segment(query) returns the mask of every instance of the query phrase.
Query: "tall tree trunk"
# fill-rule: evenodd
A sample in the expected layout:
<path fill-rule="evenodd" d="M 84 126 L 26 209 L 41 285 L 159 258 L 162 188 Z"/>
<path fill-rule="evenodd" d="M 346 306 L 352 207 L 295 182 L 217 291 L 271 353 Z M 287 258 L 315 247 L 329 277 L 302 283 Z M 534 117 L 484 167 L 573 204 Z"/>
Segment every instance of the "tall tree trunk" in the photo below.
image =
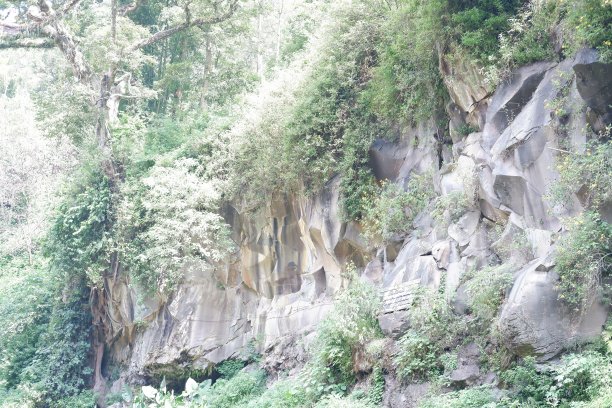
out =
<path fill-rule="evenodd" d="M 210 36 L 208 32 L 205 36 L 205 57 L 204 76 L 201 89 L 199 107 L 203 110 L 207 110 L 207 101 L 206 99 L 208 95 L 210 84 L 210 78 L 212 70 L 212 46 Z"/>
<path fill-rule="evenodd" d="M 257 73 L 263 83 L 265 79 L 264 68 L 264 60 L 262 52 L 263 30 L 263 0 L 261 0 L 258 5 L 258 16 L 257 29 L 258 33 L 257 44 Z"/>
<path fill-rule="evenodd" d="M 284 0 L 280 0 L 279 12 L 277 28 L 277 32 L 276 53 L 276 61 L 278 62 L 280 59 L 280 54 L 282 39 L 282 28 L 283 18 L 284 4 Z"/>

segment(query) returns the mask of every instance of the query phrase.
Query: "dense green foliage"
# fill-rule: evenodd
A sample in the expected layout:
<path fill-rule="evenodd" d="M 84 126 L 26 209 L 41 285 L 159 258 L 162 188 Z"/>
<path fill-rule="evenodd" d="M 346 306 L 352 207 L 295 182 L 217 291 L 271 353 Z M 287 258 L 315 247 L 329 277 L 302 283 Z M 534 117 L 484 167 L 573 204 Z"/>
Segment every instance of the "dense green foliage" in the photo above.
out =
<path fill-rule="evenodd" d="M 587 210 L 578 216 L 565 220 L 565 233 L 558 239 L 556 255 L 556 269 L 560 279 L 557 287 L 560 299 L 571 308 L 584 311 L 594 296 L 603 296 L 604 301 L 608 301 L 610 294 L 609 278 L 612 248 L 612 227 L 597 213 L 610 203 L 612 187 L 612 144 L 609 140 L 610 129 L 608 128 L 584 146 L 584 151 L 567 151 L 558 158 L 557 167 L 559 174 L 558 182 L 551 187 L 550 201 L 556 205 L 572 208 L 576 197 Z"/>
<path fill-rule="evenodd" d="M 104 272 L 108 267 L 110 253 L 112 220 L 111 191 L 109 181 L 103 174 L 101 169 L 95 166 L 84 171 L 82 175 L 78 175 L 65 197 L 65 201 L 57 208 L 57 217 L 52 227 L 47 241 L 46 252 L 51 259 L 53 268 L 68 279 L 82 279 L 84 274 L 92 286 L 99 286 Z"/>
<path fill-rule="evenodd" d="M 0 289 L 0 332 L 4 334 L 0 338 L 0 348 L 2 352 L 0 371 L 0 377 L 3 382 L 3 387 L 13 388 L 19 384 L 23 371 L 32 361 L 36 353 L 36 347 L 48 324 L 53 306 L 53 283 L 45 265 L 38 263 L 30 266 L 25 259 L 18 257 L 12 259 L 8 258 L 2 259 L 1 278 L 4 282 Z M 23 300 L 14 303 L 15 298 Z"/>
<path fill-rule="evenodd" d="M 37 349 L 36 356 L 31 366 L 26 370 L 30 372 L 31 379 L 38 383 L 43 396 L 43 400 L 57 401 L 54 406 L 60 407 L 64 406 L 63 399 L 77 396 L 90 385 L 91 367 L 89 367 L 91 318 L 87 292 L 80 293 L 77 286 L 76 293 L 67 301 L 58 301 L 52 313 L 48 328 Z"/>
<path fill-rule="evenodd" d="M 490 389 L 486 387 L 480 388 L 472 388 L 448 393 L 426 399 L 420 404 L 420 408 L 470 408 L 495 407 L 494 398 Z"/>
<path fill-rule="evenodd" d="M 219 194 L 212 183 L 206 180 L 203 170 L 196 159 L 184 158 L 175 161 L 169 166 L 155 166 L 148 173 L 146 177 L 126 186 L 124 205 L 120 208 L 121 252 L 132 276 L 148 290 L 171 293 L 185 272 L 204 269 L 222 260 L 232 246 L 229 234 L 229 229 L 221 216 L 217 213 Z"/>
<path fill-rule="evenodd" d="M 68 292 L 62 293 L 63 279 L 50 270 L 48 265 L 37 259 L 35 264 L 30 265 L 22 258 L 15 258 L 2 265 L 3 284 L 0 288 L 0 350 L 2 350 L 0 366 L 0 406 L 19 407 L 29 404 L 39 404 L 47 401 L 57 401 L 57 407 L 71 406 L 63 398 L 87 398 L 80 392 L 88 387 L 91 373 L 89 362 L 91 316 L 89 310 L 88 293 L 81 283 L 75 283 Z M 93 398 L 90 392 L 88 399 L 90 406 Z"/>
<path fill-rule="evenodd" d="M 586 351 L 582 353 L 570 354 L 563 357 L 558 365 L 536 366 L 534 358 L 528 358 L 523 362 L 502 373 L 502 380 L 512 387 L 508 397 L 502 400 L 503 406 L 514 406 L 511 401 L 533 407 L 559 406 L 594 407 L 606 406 L 606 401 L 610 403 L 612 396 L 612 384 L 609 372 L 611 362 L 609 352 L 607 355 L 594 351 Z"/>
<path fill-rule="evenodd" d="M 242 360 L 230 359 L 222 362 L 222 363 L 215 367 L 215 371 L 223 378 L 230 379 L 236 375 L 243 368 L 245 364 Z"/>
<path fill-rule="evenodd" d="M 484 0 L 458 1 L 450 0 L 448 3 L 452 13 L 450 19 L 458 38 L 458 43 L 474 57 L 482 62 L 486 62 L 490 56 L 495 55 L 499 52 L 498 37 L 509 29 L 509 18 L 515 14 L 522 2 L 515 0 Z"/>
<path fill-rule="evenodd" d="M 378 25 L 381 18 L 379 13 L 361 5 L 343 10 L 337 24 L 327 33 L 325 43 L 317 57 L 317 64 L 306 70 L 298 86 L 290 94 L 277 97 L 272 109 L 264 111 L 258 123 L 239 136 L 245 139 L 238 148 L 235 173 L 241 197 L 251 198 L 253 206 L 261 205 L 263 198 L 281 192 L 300 192 L 311 193 L 319 190 L 331 176 L 340 172 L 347 218 L 357 218 L 361 216 L 364 196 L 369 196 L 375 187 L 371 170 L 368 166 L 368 150 L 371 143 L 376 137 L 385 137 L 385 130 L 379 125 L 376 117 L 361 100 L 360 96 L 370 77 L 370 70 L 376 61 L 375 47 L 381 34 Z"/>
<path fill-rule="evenodd" d="M 101 274 L 107 261 L 108 247 L 110 192 L 107 180 L 93 169 L 77 177 L 59 207 L 45 246 L 49 262 L 37 258 L 35 264 L 20 264 L 18 257 L 2 268 L 8 280 L 19 279 L 19 286 L 5 285 L 3 290 L 11 290 L 12 295 L 6 297 L 6 323 L 11 322 L 4 335 L 2 372 L 1 377 L 9 388 L 20 390 L 7 400 L 14 398 L 16 404 L 29 403 L 39 404 L 47 402 L 52 406 L 79 406 L 76 401 L 87 399 L 91 405 L 92 393 L 80 395 L 90 384 L 91 369 L 89 365 L 91 321 L 88 286 L 101 285 Z M 24 294 L 18 303 L 12 304 L 16 296 L 21 290 Z M 64 397 L 74 401 L 64 401 Z"/>
<path fill-rule="evenodd" d="M 184 392 L 179 395 L 175 395 L 162 383 L 159 389 L 149 386 L 142 387 L 142 394 L 137 397 L 134 406 L 139 408 L 150 407 L 216 407 L 223 408 L 246 407 L 250 401 L 264 391 L 265 375 L 263 371 L 254 372 L 239 372 L 229 379 L 219 379 L 212 385 L 210 379 L 199 384 L 191 379 L 187 381 Z"/>
<path fill-rule="evenodd" d="M 411 380 L 426 379 L 433 375 L 438 374 L 439 365 L 436 347 L 428 337 L 414 330 L 410 330 L 400 339 L 399 344 L 401 351 L 395 359 L 399 378 L 406 380 Z"/>
<path fill-rule="evenodd" d="M 606 139 L 610 134 L 610 128 L 601 136 L 603 141 L 594 140 L 586 145 L 584 151 L 568 153 L 560 157 L 557 164 L 557 169 L 559 173 L 559 180 L 551 189 L 551 198 L 554 203 L 564 205 L 571 203 L 572 195 L 577 194 L 584 205 L 597 210 L 599 206 L 612 200 L 612 141 Z"/>
<path fill-rule="evenodd" d="M 476 317 L 485 323 L 489 324 L 495 318 L 508 290 L 514 281 L 510 264 L 505 264 L 492 267 L 486 267 L 473 271 L 469 272 L 465 278 L 467 281 L 466 288 L 466 292 L 468 296 L 468 305 Z"/>
<path fill-rule="evenodd" d="M 398 3 L 397 9 L 393 11 L 383 23 L 380 29 L 382 34 L 376 49 L 378 64 L 372 69 L 372 78 L 363 96 L 364 101 L 375 112 L 384 118 L 413 124 L 421 120 L 430 120 L 441 107 L 445 96 L 438 68 L 438 49 L 443 46 L 442 27 L 442 14 L 445 8 L 445 2 L 437 0 L 431 1 L 407 0 Z"/>
<path fill-rule="evenodd" d="M 579 407 L 600 408 L 607 407 L 612 400 L 612 385 L 610 371 L 612 354 L 609 345 L 596 341 L 581 351 L 565 355 L 557 362 L 538 364 L 534 357 L 528 357 L 499 372 L 502 391 L 495 392 L 488 386 L 468 388 L 425 397 L 418 405 L 422 408 L 474 408 L 478 407 L 505 408 L 527 407 L 531 408 L 558 407 Z"/>

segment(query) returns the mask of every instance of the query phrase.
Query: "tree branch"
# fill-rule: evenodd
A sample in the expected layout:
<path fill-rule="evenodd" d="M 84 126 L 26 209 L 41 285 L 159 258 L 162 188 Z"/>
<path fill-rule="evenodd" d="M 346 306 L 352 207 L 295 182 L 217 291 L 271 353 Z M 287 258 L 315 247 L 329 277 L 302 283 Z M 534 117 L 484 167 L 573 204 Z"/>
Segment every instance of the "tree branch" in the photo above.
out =
<path fill-rule="evenodd" d="M 82 82 L 88 80 L 91 76 L 91 70 L 86 61 L 83 54 L 76 44 L 71 33 L 65 25 L 61 21 L 57 21 L 50 25 L 45 26 L 42 30 L 44 34 L 53 39 L 68 61 L 71 65 L 74 73 L 78 80 Z"/>
<path fill-rule="evenodd" d="M 69 2 L 62 8 L 61 15 L 62 16 L 68 13 L 69 12 L 79 4 L 81 0 L 72 0 Z"/>
<path fill-rule="evenodd" d="M 217 24 L 230 18 L 236 10 L 238 6 L 238 0 L 232 0 L 227 11 L 214 17 L 205 19 L 201 18 L 192 20 L 189 19 L 185 22 L 163 30 L 156 33 L 150 37 L 132 45 L 127 51 L 134 51 L 155 43 L 172 36 L 175 34 L 192 27 L 200 27 L 210 25 Z M 217 8 L 217 4 L 215 2 L 215 9 Z"/>
<path fill-rule="evenodd" d="M 40 43 L 41 37 L 46 37 L 54 41 L 71 65 L 75 75 L 79 81 L 86 81 L 91 75 L 91 69 L 87 64 L 83 54 L 77 46 L 70 31 L 61 19 L 79 4 L 81 0 L 71 0 L 64 5 L 60 12 L 55 12 L 51 7 L 51 3 L 46 0 L 39 0 L 39 7 L 33 6 L 28 10 L 28 18 L 31 22 L 27 24 L 22 24 L 0 21 L 0 40 L 7 39 L 5 48 L 31 46 L 41 47 L 44 42 Z M 37 39 L 18 38 L 30 35 L 35 32 Z M 16 38 L 14 41 L 9 40 L 11 37 Z"/>
<path fill-rule="evenodd" d="M 35 26 L 34 24 L 30 25 L 13 23 L 8 22 L 0 21 L 0 37 L 15 36 L 22 34 L 24 32 L 28 31 L 28 27 L 32 26 L 33 29 Z"/>
<path fill-rule="evenodd" d="M 19 48 L 52 48 L 56 46 L 55 42 L 51 39 L 43 37 L 38 38 L 23 38 L 11 39 L 4 41 L 0 41 L 0 49 Z"/>
<path fill-rule="evenodd" d="M 32 32 L 36 32 L 43 26 L 52 23 L 61 19 L 79 4 L 83 0 L 71 0 L 67 2 L 59 13 L 49 8 L 49 4 L 41 0 L 38 8 L 34 6 L 29 8 L 27 14 L 29 19 L 34 21 L 27 24 L 22 24 L 3 21 L 0 21 L 0 37 L 7 36 L 27 35 Z"/>

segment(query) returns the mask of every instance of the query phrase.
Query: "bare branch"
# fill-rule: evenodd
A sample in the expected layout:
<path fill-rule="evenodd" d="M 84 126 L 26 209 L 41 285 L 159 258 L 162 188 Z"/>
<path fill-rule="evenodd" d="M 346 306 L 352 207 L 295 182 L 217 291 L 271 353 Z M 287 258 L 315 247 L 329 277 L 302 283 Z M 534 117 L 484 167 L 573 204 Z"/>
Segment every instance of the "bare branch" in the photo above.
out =
<path fill-rule="evenodd" d="M 0 21 L 0 37 L 24 35 L 30 35 L 34 33 L 40 34 L 39 29 L 45 25 L 51 24 L 61 19 L 79 4 L 83 0 L 71 0 L 67 3 L 64 6 L 60 12 L 56 12 L 50 8 L 50 3 L 41 0 L 38 7 L 33 6 L 28 9 L 27 15 L 30 22 L 26 24 L 13 23 L 13 22 Z"/>
<path fill-rule="evenodd" d="M 0 37 L 16 36 L 28 31 L 28 28 L 34 28 L 37 26 L 33 24 L 31 25 L 13 23 L 0 21 Z"/>
<path fill-rule="evenodd" d="M 131 46 L 127 51 L 133 51 L 155 43 L 172 36 L 175 34 L 192 27 L 200 27 L 217 24 L 230 18 L 236 10 L 238 6 L 238 0 L 232 0 L 232 1 L 229 7 L 226 11 L 211 18 L 203 19 L 202 18 L 191 20 L 189 19 L 185 22 L 163 30 L 156 33 L 150 37 L 139 42 Z M 213 5 L 217 10 L 217 2 Z"/>
<path fill-rule="evenodd" d="M 4 41 L 0 41 L 0 49 L 15 48 L 52 48 L 56 45 L 54 41 L 48 38 L 19 38 L 15 39 L 11 39 Z"/>
<path fill-rule="evenodd" d="M 69 12 L 78 5 L 81 1 L 82 0 L 72 0 L 66 4 L 62 9 L 61 14 L 62 16 L 68 13 Z"/>

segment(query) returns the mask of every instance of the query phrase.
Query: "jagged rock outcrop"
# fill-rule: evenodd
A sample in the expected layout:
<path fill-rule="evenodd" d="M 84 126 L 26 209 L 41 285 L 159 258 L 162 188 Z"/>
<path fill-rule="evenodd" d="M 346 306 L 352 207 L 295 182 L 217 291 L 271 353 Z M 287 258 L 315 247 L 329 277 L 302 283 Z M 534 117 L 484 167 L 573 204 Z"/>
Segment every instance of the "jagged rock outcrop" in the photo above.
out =
<path fill-rule="evenodd" d="M 461 138 L 454 134 L 452 147 L 438 137 L 439 131 L 432 122 L 399 131 L 400 137 L 396 144 L 377 139 L 370 151 L 370 163 L 377 177 L 403 185 L 414 174 L 434 169 L 433 181 L 435 192 L 448 199 L 450 208 L 440 216 L 432 217 L 433 203 L 415 219 L 415 229 L 402 241 L 376 252 L 365 243 L 357 224 L 342 222 L 339 212 L 339 178 L 333 178 L 315 198 L 278 197 L 257 214 L 241 213 L 239 208 L 228 205 L 224 212 L 239 248 L 226 267 L 188 275 L 173 296 L 163 303 L 152 298 L 139 303 L 137 290 L 128 288 L 125 282 L 113 286 L 114 313 L 118 326 L 111 345 L 112 359 L 125 367 L 125 376 L 131 380 L 183 369 L 204 368 L 243 352 L 251 342 L 274 357 L 269 366 L 288 370 L 292 365 L 283 361 L 279 350 L 292 347 L 298 364 L 304 350 L 294 347 L 298 338 L 308 342 L 308 335 L 332 307 L 333 294 L 345 284 L 341 268 L 350 260 L 364 272 L 362 276 L 380 287 L 384 299 L 379 323 L 386 334 L 395 338 L 406 330 L 410 293 L 416 285 L 437 288 L 444 283 L 447 297 L 457 313 L 469 313 L 462 278 L 471 268 L 504 262 L 513 265 L 515 282 L 500 315 L 499 329 L 507 346 L 518 355 L 534 354 L 543 361 L 555 356 L 571 343 L 597 334 L 606 320 L 608 306 L 594 299 L 590 309 L 580 314 L 567 309 L 559 302 L 555 289 L 554 246 L 561 227 L 560 218 L 583 210 L 578 199 L 562 208 L 554 207 L 546 200 L 549 185 L 557 180 L 555 161 L 561 145 L 585 143 L 584 125 L 592 122 L 590 110 L 596 113 L 596 121 L 610 121 L 610 69 L 597 62 L 597 53 L 586 49 L 575 58 L 557 63 L 541 62 L 519 69 L 491 95 L 477 71 L 440 65 L 452 100 L 450 117 L 479 125 L 481 129 Z M 410 390 L 390 380 L 397 392 L 386 391 L 385 400 L 388 406 L 408 406 L 427 389 L 427 384 Z M 570 100 L 583 99 L 589 110 L 569 106 L 571 116 L 557 118 L 549 104 L 560 94 L 560 87 L 569 87 Z M 454 381 L 471 383 L 481 376 L 477 366 L 468 358 L 454 375 Z M 563 121 L 563 132 L 558 131 L 559 121 Z"/>

